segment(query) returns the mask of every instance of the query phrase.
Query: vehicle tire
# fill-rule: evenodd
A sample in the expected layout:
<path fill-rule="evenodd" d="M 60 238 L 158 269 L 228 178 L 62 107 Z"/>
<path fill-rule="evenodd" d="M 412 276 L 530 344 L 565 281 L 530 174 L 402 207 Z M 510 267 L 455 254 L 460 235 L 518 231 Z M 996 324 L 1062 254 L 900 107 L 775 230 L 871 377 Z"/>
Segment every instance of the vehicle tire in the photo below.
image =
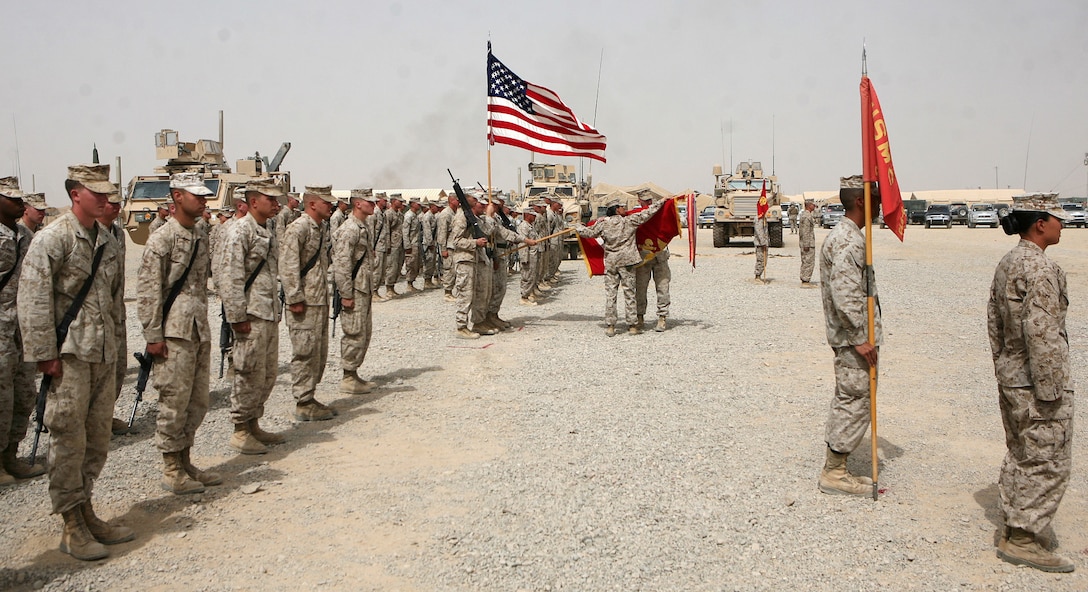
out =
<path fill-rule="evenodd" d="M 968 228 L 975 228 L 975 225 L 969 222 L 967 225 L 968 225 Z"/>
<path fill-rule="evenodd" d="M 949 229 L 951 229 L 953 225 L 951 221 L 950 220 L 947 224 L 946 228 Z"/>
<path fill-rule="evenodd" d="M 990 227 L 993 228 L 995 229 L 998 228 L 999 224 L 997 223 L 994 224 Z"/>
<path fill-rule="evenodd" d="M 930 224 L 929 222 L 925 222 L 924 225 L 925 228 L 928 229 L 929 229 L 931 225 Z"/>
<path fill-rule="evenodd" d="M 715 223 L 713 226 L 713 246 L 717 248 L 724 247 L 729 243 L 729 238 L 725 224 Z"/>
<path fill-rule="evenodd" d="M 780 223 L 770 222 L 768 226 L 769 247 L 781 248 L 783 245 L 783 225 Z"/>
<path fill-rule="evenodd" d="M 1007 207 L 1003 207 L 998 210 L 998 213 L 999 217 L 1004 217 L 1008 214 L 1009 210 L 1009 208 Z"/>

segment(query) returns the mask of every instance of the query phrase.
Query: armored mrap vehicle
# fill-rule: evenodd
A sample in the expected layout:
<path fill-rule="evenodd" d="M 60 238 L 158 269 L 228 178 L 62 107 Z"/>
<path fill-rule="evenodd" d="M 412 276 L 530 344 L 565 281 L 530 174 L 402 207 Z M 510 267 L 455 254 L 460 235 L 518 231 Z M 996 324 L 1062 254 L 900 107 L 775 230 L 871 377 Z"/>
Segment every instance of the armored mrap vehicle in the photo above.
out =
<path fill-rule="evenodd" d="M 769 208 L 766 214 L 768 227 L 769 241 L 771 247 L 783 247 L 780 188 L 775 175 L 765 176 L 760 162 L 747 161 L 739 163 L 734 174 L 724 175 L 720 165 L 714 167 L 715 185 L 714 193 L 715 203 L 713 230 L 713 247 L 724 247 L 736 238 L 749 238 L 753 236 L 758 204 L 765 183 Z"/>
<path fill-rule="evenodd" d="M 547 196 L 551 199 L 558 200 L 563 204 L 564 218 L 568 226 L 589 221 L 592 216 L 590 202 L 586 197 L 588 187 L 587 183 L 578 183 L 574 165 L 529 163 L 528 168 L 532 176 L 526 183 L 526 198 L 531 199 Z M 577 259 L 580 255 L 577 238 L 571 233 L 564 238 L 566 257 L 570 259 Z"/>
<path fill-rule="evenodd" d="M 156 168 L 153 174 L 133 177 L 128 184 L 122 218 L 127 232 L 134 243 L 141 245 L 146 243 L 150 223 L 154 220 L 158 206 L 169 202 L 169 180 L 171 174 L 181 172 L 199 172 L 203 174 L 205 184 L 214 194 L 207 197 L 207 207 L 213 211 L 230 206 L 233 190 L 256 178 L 274 178 L 283 186 L 285 193 L 291 189 L 290 173 L 278 170 L 290 146 L 289 142 L 283 143 L 275 157 L 271 161 L 258 155 L 236 161 L 236 173 L 225 163 L 221 141 L 202 139 L 195 142 L 181 142 L 176 130 L 164 129 L 155 134 L 156 158 L 167 163 Z"/>

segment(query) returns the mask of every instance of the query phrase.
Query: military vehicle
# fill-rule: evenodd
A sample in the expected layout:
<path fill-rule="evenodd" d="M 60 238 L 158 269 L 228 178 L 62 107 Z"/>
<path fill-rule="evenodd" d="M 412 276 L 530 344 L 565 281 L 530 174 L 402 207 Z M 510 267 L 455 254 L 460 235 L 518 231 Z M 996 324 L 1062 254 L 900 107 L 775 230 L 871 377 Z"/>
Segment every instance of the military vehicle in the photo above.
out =
<path fill-rule="evenodd" d="M 775 175 L 764 176 L 760 162 L 749 161 L 738 164 L 735 173 L 730 175 L 723 174 L 721 166 L 717 165 L 712 169 L 715 177 L 713 240 L 714 247 L 725 247 L 733 238 L 748 238 L 753 236 L 758 204 L 765 181 L 769 208 L 766 214 L 768 227 L 769 243 L 771 247 L 783 247 L 783 226 L 781 216 L 781 191 Z"/>
<path fill-rule="evenodd" d="M 122 215 L 122 220 L 131 240 L 140 246 L 146 243 L 149 225 L 154 219 L 158 205 L 169 203 L 169 180 L 171 174 L 181 172 L 199 172 L 203 174 L 205 184 L 214 194 L 207 197 L 207 207 L 212 210 L 228 207 L 235 189 L 256 178 L 271 178 L 277 180 L 287 193 L 291 187 L 289 172 L 280 171 L 280 166 L 291 145 L 285 141 L 271 161 L 257 153 L 253 156 L 236 161 L 236 172 L 232 172 L 225 161 L 222 149 L 222 136 L 219 141 L 203 139 L 193 142 L 180 142 L 177 130 L 163 129 L 155 134 L 156 159 L 165 160 L 166 164 L 155 168 L 154 174 L 135 176 L 128 183 Z"/>
<path fill-rule="evenodd" d="M 592 217 L 590 202 L 586 196 L 589 186 L 586 182 L 578 183 L 574 165 L 528 163 L 528 169 L 532 175 L 526 183 L 526 198 L 531 199 L 547 197 L 558 200 L 563 204 L 564 218 L 568 226 L 589 221 Z M 580 257 L 580 250 L 576 236 L 572 232 L 563 239 L 567 258 L 576 259 Z"/>

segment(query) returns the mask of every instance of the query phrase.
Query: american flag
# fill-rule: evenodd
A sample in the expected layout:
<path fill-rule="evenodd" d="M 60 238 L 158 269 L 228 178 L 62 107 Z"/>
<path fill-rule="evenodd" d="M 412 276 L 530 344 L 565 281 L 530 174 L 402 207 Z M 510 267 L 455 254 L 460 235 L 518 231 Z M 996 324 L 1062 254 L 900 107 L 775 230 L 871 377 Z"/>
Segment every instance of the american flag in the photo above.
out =
<path fill-rule="evenodd" d="M 555 92 L 521 79 L 495 57 L 488 48 L 488 139 L 491 144 L 498 143 L 511 145 L 534 152 L 558 156 L 589 157 L 605 163 L 606 137 L 590 126 L 580 121 Z"/>

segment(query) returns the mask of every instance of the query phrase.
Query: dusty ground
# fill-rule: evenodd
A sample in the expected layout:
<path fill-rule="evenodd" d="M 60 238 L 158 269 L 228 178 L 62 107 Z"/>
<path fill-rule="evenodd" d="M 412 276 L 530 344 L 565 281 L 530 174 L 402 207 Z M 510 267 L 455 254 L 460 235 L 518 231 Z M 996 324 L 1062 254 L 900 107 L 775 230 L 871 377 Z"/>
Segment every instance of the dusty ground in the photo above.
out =
<path fill-rule="evenodd" d="M 985 294 L 996 262 L 1016 241 L 997 230 L 910 228 L 902 245 L 886 230 L 876 234 L 877 272 L 886 330 L 879 405 L 882 499 L 878 502 L 821 495 L 814 485 L 822 454 L 822 427 L 833 378 L 817 291 L 798 288 L 796 235 L 771 254 L 768 286 L 751 285 L 751 247 L 712 249 L 709 230 L 700 231 L 698 269 L 685 268 L 686 242 L 674 242 L 672 327 L 662 334 L 605 338 L 601 321 L 601 279 L 587 280 L 581 261 L 564 262 L 564 289 L 544 306 L 503 308 L 520 330 L 473 342 L 451 339 L 453 309 L 434 291 L 375 306 L 376 328 L 366 366 L 382 388 L 362 398 L 336 395 L 338 338 L 320 397 L 342 411 L 334 421 L 299 425 L 289 419 L 288 339 L 283 335 L 282 371 L 264 423 L 291 438 L 264 457 L 238 457 L 228 448 L 227 383 L 213 379 L 213 406 L 194 446 L 194 460 L 223 473 L 227 482 L 199 496 L 176 497 L 159 489 L 161 461 L 153 445 L 154 391 L 138 414 L 138 434 L 117 438 L 95 495 L 100 512 L 137 529 L 136 541 L 114 547 L 108 560 L 83 564 L 57 551 L 60 520 L 50 515 L 44 479 L 0 491 L 0 588 L 278 590 L 315 588 L 376 590 L 741 589 L 1088 589 L 1088 510 L 1085 499 L 1085 430 L 1077 423 L 1073 480 L 1054 524 L 1055 539 L 1079 567 L 1073 575 L 1055 576 L 1007 566 L 993 556 L 997 475 L 1004 449 L 985 327 Z M 1077 383 L 1085 384 L 1088 231 L 1068 228 L 1050 254 L 1068 273 L 1071 304 L 1068 323 Z M 851 458 L 851 468 L 868 475 L 868 445 Z M 134 293 L 137 246 L 130 247 L 129 297 Z M 118 406 L 132 405 L 133 367 Z M 134 331 L 128 349 L 143 345 Z"/>

